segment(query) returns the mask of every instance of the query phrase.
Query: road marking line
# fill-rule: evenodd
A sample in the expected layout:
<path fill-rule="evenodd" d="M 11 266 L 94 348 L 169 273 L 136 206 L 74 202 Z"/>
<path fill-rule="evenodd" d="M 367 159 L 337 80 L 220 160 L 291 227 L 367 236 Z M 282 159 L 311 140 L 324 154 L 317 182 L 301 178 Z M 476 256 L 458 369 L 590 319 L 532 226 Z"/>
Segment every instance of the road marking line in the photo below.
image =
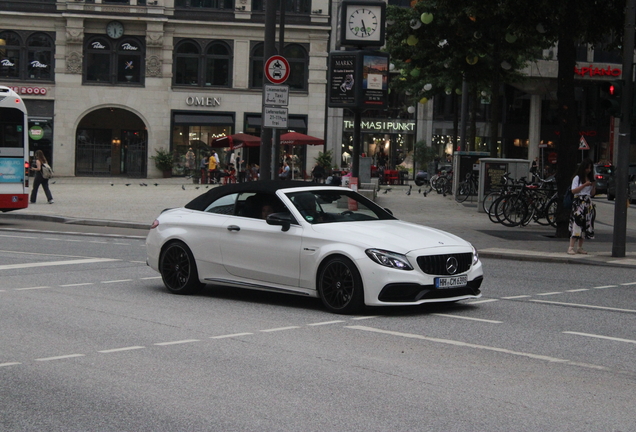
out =
<path fill-rule="evenodd" d="M 259 330 L 262 332 L 274 332 L 288 330 L 301 328 L 298 326 L 287 326 L 289 327 L 284 327 L 269 329 Z"/>
<path fill-rule="evenodd" d="M 346 322 L 342 320 L 333 320 L 335 321 L 330 321 L 314 323 L 306 324 L 309 326 L 317 326 L 326 325 L 340 323 Z"/>
<path fill-rule="evenodd" d="M 574 293 L 575 292 L 580 292 L 587 291 L 590 289 L 575 289 L 571 290 L 567 290 L 566 292 Z"/>
<path fill-rule="evenodd" d="M 535 295 L 542 296 L 547 296 L 551 295 L 562 294 L 562 292 L 549 292 L 545 293 L 538 293 Z"/>
<path fill-rule="evenodd" d="M 560 302 L 549 301 L 537 300 L 532 299 L 531 302 L 536 302 L 540 303 L 560 305 L 578 307 L 583 308 L 587 308 L 605 310 L 616 311 L 623 312 L 636 313 L 636 310 L 607 307 L 591 305 L 579 304 Z"/>
<path fill-rule="evenodd" d="M 527 298 L 532 297 L 529 295 L 520 295 L 516 296 L 502 297 L 502 299 L 512 299 Z"/>
<path fill-rule="evenodd" d="M 0 266 L 0 270 L 13 269 L 25 268 L 44 267 L 49 266 L 72 265 L 77 264 L 98 263 L 105 262 L 122 261 L 118 259 L 102 258 L 89 258 L 87 259 L 70 260 L 62 261 L 56 261 L 42 262 L 30 263 L 18 264 L 6 265 Z"/>
<path fill-rule="evenodd" d="M 471 304 L 469 305 L 475 304 L 479 304 L 493 302 L 499 301 L 499 299 L 484 299 L 486 300 L 482 300 L 470 302 L 463 303 L 466 304 Z"/>
<path fill-rule="evenodd" d="M 0 363 L 0 367 L 11 366 L 15 365 L 19 365 L 22 363 L 18 362 L 9 362 L 5 363 Z"/>
<path fill-rule="evenodd" d="M 619 285 L 623 286 L 636 285 L 636 282 L 632 282 L 628 283 L 622 283 Z"/>
<path fill-rule="evenodd" d="M 350 318 L 353 320 L 364 320 L 369 319 L 376 318 L 379 316 L 364 316 L 360 317 Z"/>
<path fill-rule="evenodd" d="M 244 333 L 240 333 L 224 335 L 210 337 L 210 339 L 219 339 L 237 337 L 249 335 L 253 335 L 253 333 L 250 333 L 246 332 Z"/>
<path fill-rule="evenodd" d="M 154 277 L 149 277 L 139 278 L 142 280 L 148 280 L 157 279 L 161 279 L 161 276 L 152 276 Z"/>
<path fill-rule="evenodd" d="M 630 343 L 636 344 L 636 340 L 632 340 L 613 337 L 599 335 L 591 334 L 576 332 L 569 331 L 565 331 L 562 333 L 589 337 L 603 339 L 614 341 Z"/>
<path fill-rule="evenodd" d="M 460 319 L 476 321 L 490 323 L 494 323 L 499 324 L 503 321 L 499 321 L 483 319 L 468 317 L 461 316 L 457 315 L 447 314 L 437 313 L 433 313 L 433 315 L 452 318 L 456 318 Z"/>
<path fill-rule="evenodd" d="M 200 342 L 200 340 L 194 339 L 186 339 L 188 340 L 183 340 L 167 342 L 155 343 L 154 345 L 160 346 L 164 346 L 180 344 L 191 343 L 196 342 Z"/>
<path fill-rule="evenodd" d="M 125 351 L 132 350 L 143 349 L 146 347 L 140 346 L 129 346 L 131 347 L 127 347 L 112 349 L 97 351 L 100 353 L 111 353 Z"/>
<path fill-rule="evenodd" d="M 83 286 L 92 285 L 95 283 L 77 283 L 73 284 L 70 284 L 60 285 L 60 287 L 70 287 Z"/>
<path fill-rule="evenodd" d="M 407 338 L 425 340 L 431 342 L 441 343 L 449 345 L 479 349 L 524 357 L 558 363 L 568 363 L 570 360 L 529 353 L 514 351 L 503 348 L 493 347 L 468 343 L 453 340 L 429 337 L 415 334 L 398 332 L 362 326 L 347 326 L 347 328 L 390 335 L 403 337 Z"/>
<path fill-rule="evenodd" d="M 619 286 L 616 285 L 607 285 L 605 286 L 601 286 L 595 287 L 592 289 L 601 289 L 614 288 Z"/>
<path fill-rule="evenodd" d="M 27 239 L 38 239 L 38 237 L 23 236 L 5 235 L 0 235 L 0 237 L 14 238 Z"/>
<path fill-rule="evenodd" d="M 14 289 L 15 291 L 30 290 L 44 289 L 48 289 L 52 287 L 49 286 L 41 286 L 37 287 L 32 287 L 18 288 Z"/>
<path fill-rule="evenodd" d="M 70 354 L 72 355 L 67 355 L 51 357 L 35 359 L 35 361 L 49 361 L 63 359 L 73 358 L 77 357 L 81 357 L 86 356 L 83 354 Z"/>
<path fill-rule="evenodd" d="M 132 279 L 125 279 L 123 280 L 118 280 L 102 281 L 99 283 L 107 284 L 111 283 L 126 282 L 132 281 Z"/>
<path fill-rule="evenodd" d="M 109 242 L 99 241 L 88 241 L 88 243 L 106 244 L 109 244 Z"/>

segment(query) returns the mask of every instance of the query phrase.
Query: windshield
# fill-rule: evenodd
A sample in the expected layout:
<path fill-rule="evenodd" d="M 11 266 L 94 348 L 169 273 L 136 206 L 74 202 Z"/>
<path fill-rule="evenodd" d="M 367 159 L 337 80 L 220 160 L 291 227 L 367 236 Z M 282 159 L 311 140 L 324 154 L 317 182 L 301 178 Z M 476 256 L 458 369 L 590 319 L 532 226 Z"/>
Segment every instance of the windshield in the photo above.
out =
<path fill-rule="evenodd" d="M 382 220 L 395 219 L 391 214 L 363 196 L 353 191 L 319 190 L 310 190 L 312 191 L 294 192 L 286 194 L 307 222 L 314 224 L 341 222 L 352 222 Z"/>

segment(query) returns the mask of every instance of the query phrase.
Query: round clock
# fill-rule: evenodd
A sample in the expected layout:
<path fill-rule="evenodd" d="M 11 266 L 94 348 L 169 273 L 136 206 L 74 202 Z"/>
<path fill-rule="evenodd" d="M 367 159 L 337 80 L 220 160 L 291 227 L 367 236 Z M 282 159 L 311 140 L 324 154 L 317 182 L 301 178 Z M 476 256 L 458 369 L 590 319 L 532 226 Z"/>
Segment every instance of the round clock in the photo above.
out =
<path fill-rule="evenodd" d="M 341 45 L 358 46 L 382 46 L 384 43 L 386 2 L 374 0 L 342 0 L 341 25 Z"/>
<path fill-rule="evenodd" d="M 354 36 L 362 38 L 371 37 L 378 28 L 378 18 L 372 9 L 361 7 L 359 8 L 355 8 L 353 11 L 349 10 L 348 26 L 350 31 Z"/>
<path fill-rule="evenodd" d="M 117 21 L 112 21 L 107 24 L 106 31 L 107 35 L 113 39 L 117 39 L 121 37 L 124 33 L 124 27 L 122 23 Z"/>

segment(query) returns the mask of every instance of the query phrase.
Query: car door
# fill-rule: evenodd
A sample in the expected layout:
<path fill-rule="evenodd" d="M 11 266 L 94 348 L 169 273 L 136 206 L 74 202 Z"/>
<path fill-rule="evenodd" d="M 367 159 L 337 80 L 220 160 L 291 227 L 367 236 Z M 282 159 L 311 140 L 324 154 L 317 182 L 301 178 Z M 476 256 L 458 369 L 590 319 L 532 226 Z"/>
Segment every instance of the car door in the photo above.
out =
<path fill-rule="evenodd" d="M 299 269 L 302 229 L 299 225 L 292 225 L 288 231 L 282 231 L 280 226 L 268 225 L 266 220 L 262 219 L 260 210 L 255 213 L 231 217 L 224 221 L 221 250 L 223 264 L 227 272 L 235 276 L 259 283 L 281 285 L 297 287 L 299 283 L 300 270 Z M 272 196 L 276 200 L 275 209 L 280 210 L 285 207 L 276 197 Z"/>

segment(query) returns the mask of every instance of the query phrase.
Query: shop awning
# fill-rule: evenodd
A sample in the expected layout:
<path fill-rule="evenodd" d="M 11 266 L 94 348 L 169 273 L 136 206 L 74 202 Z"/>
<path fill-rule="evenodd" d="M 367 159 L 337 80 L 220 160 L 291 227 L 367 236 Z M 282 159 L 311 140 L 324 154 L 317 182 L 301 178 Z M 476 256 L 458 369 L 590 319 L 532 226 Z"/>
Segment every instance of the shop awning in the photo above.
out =
<path fill-rule="evenodd" d="M 280 145 L 290 145 L 294 146 L 303 145 L 324 145 L 324 140 L 322 139 L 310 136 L 295 132 L 291 132 L 280 135 Z"/>

